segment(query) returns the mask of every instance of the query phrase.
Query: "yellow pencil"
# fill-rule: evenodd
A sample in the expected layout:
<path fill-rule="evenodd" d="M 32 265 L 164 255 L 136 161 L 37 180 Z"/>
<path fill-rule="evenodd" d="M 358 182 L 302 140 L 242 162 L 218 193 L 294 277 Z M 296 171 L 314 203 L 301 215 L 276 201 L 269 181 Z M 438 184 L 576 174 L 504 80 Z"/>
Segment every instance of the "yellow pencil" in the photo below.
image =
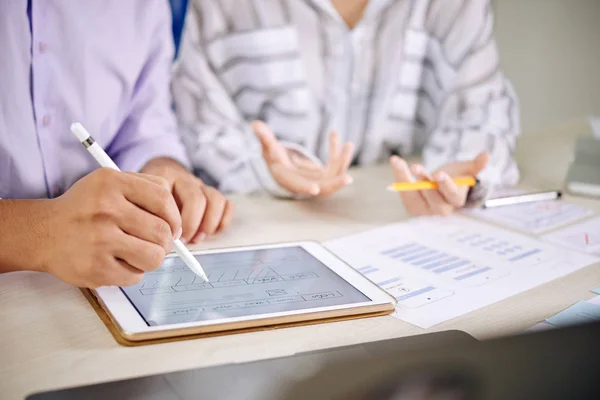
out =
<path fill-rule="evenodd" d="M 397 182 L 392 184 L 387 187 L 387 190 L 391 191 L 400 192 L 408 191 L 425 190 L 437 189 L 439 187 L 437 182 L 429 181 L 417 181 L 415 182 Z M 467 186 L 471 187 L 475 185 L 477 181 L 475 177 L 460 177 L 452 179 L 452 180 L 456 185 L 461 186 Z"/>

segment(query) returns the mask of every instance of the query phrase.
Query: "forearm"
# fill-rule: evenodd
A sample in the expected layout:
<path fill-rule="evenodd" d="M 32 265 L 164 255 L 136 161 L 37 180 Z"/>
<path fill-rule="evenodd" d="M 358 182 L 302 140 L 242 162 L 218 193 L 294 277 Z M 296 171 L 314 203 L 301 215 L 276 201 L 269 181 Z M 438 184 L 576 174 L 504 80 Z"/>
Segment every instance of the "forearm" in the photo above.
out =
<path fill-rule="evenodd" d="M 46 239 L 47 232 L 51 232 L 50 221 L 54 200 L 0 200 L 0 253 L 0 273 L 25 270 L 44 271 L 44 264 L 37 250 Z"/>

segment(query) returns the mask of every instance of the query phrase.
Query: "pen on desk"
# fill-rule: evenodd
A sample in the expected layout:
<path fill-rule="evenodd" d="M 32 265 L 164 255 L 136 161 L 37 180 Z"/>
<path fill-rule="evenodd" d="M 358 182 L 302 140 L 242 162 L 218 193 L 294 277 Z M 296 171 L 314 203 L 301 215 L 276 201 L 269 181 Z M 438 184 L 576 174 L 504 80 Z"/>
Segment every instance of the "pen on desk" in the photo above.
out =
<path fill-rule="evenodd" d="M 486 200 L 482 207 L 485 208 L 489 208 L 510 205 L 534 202 L 542 201 L 547 200 L 555 200 L 561 198 L 562 194 L 560 191 L 550 191 L 546 192 L 542 192 L 511 196 L 502 197 Z"/>
<path fill-rule="evenodd" d="M 414 182 L 399 182 L 393 183 L 387 187 L 387 190 L 397 192 L 437 189 L 439 186 L 437 182 L 429 181 L 418 181 Z M 477 179 L 473 177 L 458 177 L 451 180 L 458 186 L 467 186 L 472 187 L 477 183 Z"/>
<path fill-rule="evenodd" d="M 109 168 L 120 171 L 118 167 L 102 148 L 102 147 L 98 145 L 90 134 L 80 123 L 76 122 L 71 125 L 71 131 L 102 167 Z M 208 282 L 208 278 L 200 264 L 196 259 L 180 240 L 176 239 L 174 242 L 174 250 L 189 268 L 206 282 Z"/>

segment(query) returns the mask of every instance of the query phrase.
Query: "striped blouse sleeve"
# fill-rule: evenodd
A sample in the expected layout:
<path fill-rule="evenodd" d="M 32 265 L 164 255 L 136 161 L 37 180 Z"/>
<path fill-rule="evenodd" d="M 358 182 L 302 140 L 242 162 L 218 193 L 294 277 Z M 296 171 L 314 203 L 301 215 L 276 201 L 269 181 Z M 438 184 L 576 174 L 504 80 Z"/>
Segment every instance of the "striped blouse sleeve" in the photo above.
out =
<path fill-rule="evenodd" d="M 245 193 L 266 190 L 277 196 L 288 197 L 289 193 L 281 188 L 272 177 L 262 156 L 260 143 L 252 131 L 250 124 L 242 116 L 221 82 L 213 71 L 205 51 L 206 31 L 213 35 L 218 35 L 221 29 L 226 29 L 226 22 L 221 13 L 217 0 L 190 1 L 178 59 L 174 68 L 172 91 L 179 122 L 179 128 L 194 168 L 201 170 L 217 181 L 219 189 L 224 192 L 238 192 Z"/>
<path fill-rule="evenodd" d="M 517 98 L 511 85 L 500 70 L 498 50 L 493 35 L 493 13 L 490 0 L 433 0 L 427 15 L 427 29 L 433 37 L 430 56 L 439 73 L 451 76 L 443 90 L 443 100 L 437 122 L 424 147 L 424 161 L 428 169 L 434 170 L 449 162 L 472 159 L 481 151 L 490 152 L 490 162 L 479 178 L 489 184 L 513 184 L 517 182 L 519 174 L 513 155 L 516 139 L 520 130 Z"/>

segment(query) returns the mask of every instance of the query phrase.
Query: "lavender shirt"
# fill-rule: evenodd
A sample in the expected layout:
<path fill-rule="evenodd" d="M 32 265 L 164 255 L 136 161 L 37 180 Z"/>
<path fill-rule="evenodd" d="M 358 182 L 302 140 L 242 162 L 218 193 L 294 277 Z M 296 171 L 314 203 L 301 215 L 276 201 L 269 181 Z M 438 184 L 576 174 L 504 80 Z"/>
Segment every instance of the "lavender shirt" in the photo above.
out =
<path fill-rule="evenodd" d="M 69 127 L 73 121 L 81 121 L 123 170 L 138 171 L 151 159 L 162 156 L 173 158 L 187 166 L 187 157 L 179 138 L 171 108 L 169 85 L 173 46 L 171 32 L 171 16 L 167 0 L 29 0 L 0 0 L 0 198 L 37 198 L 58 196 L 80 178 L 97 167 L 96 162 L 70 132 Z"/>

